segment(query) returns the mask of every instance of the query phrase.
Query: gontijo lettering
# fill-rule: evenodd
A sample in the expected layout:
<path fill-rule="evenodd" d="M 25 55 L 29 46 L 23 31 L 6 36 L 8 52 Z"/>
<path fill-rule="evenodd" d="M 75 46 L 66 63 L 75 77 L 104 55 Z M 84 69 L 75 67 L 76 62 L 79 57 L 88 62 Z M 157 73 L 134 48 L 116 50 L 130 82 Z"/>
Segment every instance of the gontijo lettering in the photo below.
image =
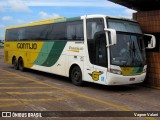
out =
<path fill-rule="evenodd" d="M 35 43 L 17 43 L 17 48 L 20 49 L 37 49 L 37 44 Z"/>

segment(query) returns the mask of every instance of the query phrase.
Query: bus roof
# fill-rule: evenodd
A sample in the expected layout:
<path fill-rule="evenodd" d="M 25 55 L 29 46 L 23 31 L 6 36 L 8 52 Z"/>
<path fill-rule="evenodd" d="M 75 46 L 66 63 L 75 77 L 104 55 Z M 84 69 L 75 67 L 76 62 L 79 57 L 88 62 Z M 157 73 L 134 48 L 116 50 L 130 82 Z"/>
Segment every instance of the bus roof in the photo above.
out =
<path fill-rule="evenodd" d="M 5 29 L 9 29 L 20 28 L 24 27 L 33 26 L 46 24 L 55 23 L 62 22 L 71 21 L 80 20 L 80 17 L 64 18 L 66 17 L 56 17 L 58 18 L 53 18 L 44 20 L 36 21 L 25 24 L 24 24 L 17 26 L 10 26 Z"/>
<path fill-rule="evenodd" d="M 46 24 L 54 23 L 54 21 L 59 20 L 65 20 L 65 18 L 63 17 L 58 17 L 56 18 L 48 19 L 44 20 L 36 21 L 25 24 L 24 24 L 17 26 L 11 26 L 7 27 L 7 29 L 20 28 L 22 27 L 33 26 L 39 25 Z"/>
<path fill-rule="evenodd" d="M 95 14 L 93 15 L 89 15 L 83 16 L 81 17 L 94 18 L 107 18 L 105 17 L 109 18 L 116 19 L 129 21 L 134 22 L 138 22 L 136 21 L 135 20 L 123 17 L 110 16 L 101 14 Z"/>
<path fill-rule="evenodd" d="M 99 18 L 103 17 L 103 18 L 107 17 L 110 18 L 123 20 L 136 22 L 136 21 L 129 19 L 120 17 L 108 16 L 99 14 L 95 15 L 97 14 L 93 15 L 88 15 L 77 17 L 68 18 L 62 17 L 53 18 L 44 20 L 36 21 L 25 24 L 24 24 L 17 26 L 10 26 L 5 29 L 9 29 L 20 28 L 24 27 L 33 26 L 46 24 L 55 23 L 61 22 L 72 21 L 79 20 L 84 17 L 91 18 L 97 18 L 95 17 Z"/>

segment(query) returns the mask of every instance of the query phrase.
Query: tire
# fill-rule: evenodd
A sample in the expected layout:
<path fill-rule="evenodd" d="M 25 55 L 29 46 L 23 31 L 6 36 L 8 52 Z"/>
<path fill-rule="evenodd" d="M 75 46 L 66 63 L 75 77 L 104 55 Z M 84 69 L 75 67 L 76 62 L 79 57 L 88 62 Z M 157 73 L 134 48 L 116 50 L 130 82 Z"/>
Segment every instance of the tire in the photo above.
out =
<path fill-rule="evenodd" d="M 19 69 L 20 71 L 24 71 L 24 63 L 22 58 L 19 58 L 18 63 Z"/>
<path fill-rule="evenodd" d="M 16 56 L 15 58 L 14 56 L 13 61 L 12 63 L 15 70 L 18 70 L 19 66 L 18 68 L 18 63 L 16 59 Z"/>
<path fill-rule="evenodd" d="M 73 84 L 77 86 L 81 86 L 83 82 L 82 79 L 82 73 L 80 67 L 76 66 L 75 65 L 71 71 L 70 76 L 70 78 Z"/>

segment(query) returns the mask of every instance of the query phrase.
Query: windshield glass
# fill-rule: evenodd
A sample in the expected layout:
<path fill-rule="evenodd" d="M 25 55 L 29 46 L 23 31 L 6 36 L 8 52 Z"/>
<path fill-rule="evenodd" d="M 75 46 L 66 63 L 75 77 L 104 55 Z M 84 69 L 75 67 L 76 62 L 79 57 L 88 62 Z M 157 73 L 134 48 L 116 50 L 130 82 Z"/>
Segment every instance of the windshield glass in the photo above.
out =
<path fill-rule="evenodd" d="M 109 28 L 115 29 L 117 31 L 126 32 L 133 33 L 142 34 L 142 32 L 138 23 L 134 22 L 127 21 L 114 19 L 108 19 L 108 24 Z"/>
<path fill-rule="evenodd" d="M 136 67 L 140 66 L 144 66 L 146 63 L 145 47 L 142 32 L 141 34 L 141 30 L 138 24 L 129 22 L 127 20 L 126 24 L 128 25 L 124 25 L 124 21 L 118 20 L 110 20 L 108 23 L 110 28 L 115 29 L 116 29 L 117 33 L 117 44 L 113 46 L 110 47 L 111 51 L 111 63 L 112 65 L 125 66 Z M 115 21 L 115 25 L 113 25 L 113 22 Z M 109 22 L 112 21 L 111 23 Z M 119 24 L 121 23 L 122 25 Z"/>

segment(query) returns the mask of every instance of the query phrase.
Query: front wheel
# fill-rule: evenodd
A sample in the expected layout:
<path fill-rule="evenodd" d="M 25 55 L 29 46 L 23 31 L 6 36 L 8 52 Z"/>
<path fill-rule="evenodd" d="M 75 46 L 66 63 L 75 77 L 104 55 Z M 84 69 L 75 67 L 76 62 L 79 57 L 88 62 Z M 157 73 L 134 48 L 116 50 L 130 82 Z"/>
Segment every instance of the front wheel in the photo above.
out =
<path fill-rule="evenodd" d="M 80 67 L 76 66 L 72 68 L 74 69 L 71 70 L 70 79 L 71 79 L 73 84 L 77 86 L 81 86 L 83 82 L 82 79 L 82 73 Z"/>

